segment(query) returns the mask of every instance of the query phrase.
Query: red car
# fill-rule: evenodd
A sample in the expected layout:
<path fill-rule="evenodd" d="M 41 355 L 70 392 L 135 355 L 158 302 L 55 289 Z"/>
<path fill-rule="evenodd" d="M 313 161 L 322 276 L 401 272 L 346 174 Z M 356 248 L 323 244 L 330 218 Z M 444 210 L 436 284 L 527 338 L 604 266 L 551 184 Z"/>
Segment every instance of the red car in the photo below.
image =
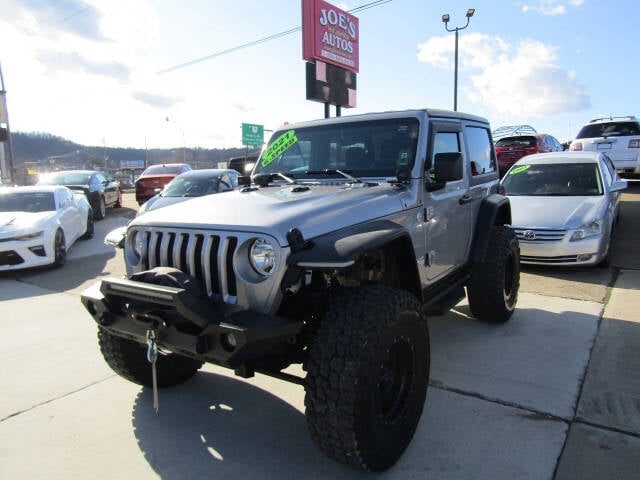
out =
<path fill-rule="evenodd" d="M 534 134 L 532 135 L 519 135 L 500 138 L 495 144 L 495 150 L 498 162 L 500 177 L 502 177 L 513 164 L 521 158 L 527 155 L 548 152 L 563 151 L 564 149 L 558 140 L 552 136 L 547 134 Z"/>
<path fill-rule="evenodd" d="M 170 181 L 178 175 L 188 171 L 192 170 L 188 164 L 182 163 L 176 164 L 159 164 L 150 166 L 146 169 L 142 173 L 135 183 L 136 191 L 136 201 L 141 205 L 161 191 Z"/>

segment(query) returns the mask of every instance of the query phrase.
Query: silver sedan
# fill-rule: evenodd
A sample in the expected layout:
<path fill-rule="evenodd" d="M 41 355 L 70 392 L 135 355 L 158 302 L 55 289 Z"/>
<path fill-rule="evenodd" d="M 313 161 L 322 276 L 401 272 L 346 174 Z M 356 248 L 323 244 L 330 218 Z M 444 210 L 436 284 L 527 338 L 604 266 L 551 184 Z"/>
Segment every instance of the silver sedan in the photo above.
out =
<path fill-rule="evenodd" d="M 605 154 L 594 152 L 555 152 L 525 156 L 513 165 L 501 182 L 501 191 L 510 198 L 512 213 L 512 224 L 520 243 L 521 263 L 564 265 L 609 265 L 611 239 L 619 211 L 619 195 L 627 186 L 627 182 L 620 180 L 610 159 Z"/>

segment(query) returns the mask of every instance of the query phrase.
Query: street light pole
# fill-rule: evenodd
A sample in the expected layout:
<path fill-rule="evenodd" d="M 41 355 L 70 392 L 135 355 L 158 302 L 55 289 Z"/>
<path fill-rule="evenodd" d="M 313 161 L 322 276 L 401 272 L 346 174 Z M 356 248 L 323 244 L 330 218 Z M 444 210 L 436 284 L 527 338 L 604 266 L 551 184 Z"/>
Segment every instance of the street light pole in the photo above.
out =
<path fill-rule="evenodd" d="M 470 18 L 475 14 L 475 9 L 469 8 L 466 13 L 466 24 L 463 26 L 450 29 L 448 25 L 450 18 L 449 14 L 442 15 L 442 20 L 445 25 L 445 29 L 449 32 L 455 32 L 455 43 L 454 66 L 454 111 L 457 111 L 458 68 L 458 32 L 466 28 L 469 24 Z"/>

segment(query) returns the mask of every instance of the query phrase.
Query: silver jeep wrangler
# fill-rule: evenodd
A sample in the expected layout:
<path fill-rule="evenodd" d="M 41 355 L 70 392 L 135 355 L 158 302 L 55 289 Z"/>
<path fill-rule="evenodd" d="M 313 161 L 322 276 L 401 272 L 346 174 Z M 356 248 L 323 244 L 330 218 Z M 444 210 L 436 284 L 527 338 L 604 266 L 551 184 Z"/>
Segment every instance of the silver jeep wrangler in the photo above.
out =
<path fill-rule="evenodd" d="M 100 350 L 113 371 L 133 382 L 156 388 L 180 383 L 195 374 L 205 361 L 232 369 L 241 377 L 250 377 L 258 372 L 300 384 L 305 388 L 306 419 L 313 441 L 328 456 L 358 469 L 377 472 L 393 466 L 412 439 L 424 405 L 429 377 L 430 349 L 426 316 L 444 313 L 467 295 L 473 316 L 487 322 L 507 322 L 515 309 L 519 285 L 519 247 L 511 228 L 509 199 L 498 194 L 498 171 L 489 125 L 484 118 L 456 112 L 425 109 L 349 116 L 284 126 L 275 132 L 241 190 L 198 198 L 141 215 L 129 224 L 123 244 L 128 279 L 106 278 L 83 293 L 81 300 L 97 323 Z M 299 363 L 307 375 L 298 376 L 282 370 Z"/>

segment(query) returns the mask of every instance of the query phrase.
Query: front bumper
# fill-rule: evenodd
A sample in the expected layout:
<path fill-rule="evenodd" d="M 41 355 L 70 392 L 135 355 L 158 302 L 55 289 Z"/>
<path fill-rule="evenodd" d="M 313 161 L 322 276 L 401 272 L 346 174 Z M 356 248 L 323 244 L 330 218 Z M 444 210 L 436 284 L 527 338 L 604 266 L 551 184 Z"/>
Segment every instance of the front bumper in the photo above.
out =
<path fill-rule="evenodd" d="M 108 278 L 97 283 L 82 293 L 81 300 L 98 325 L 114 335 L 124 337 L 145 344 L 149 329 L 155 329 L 158 346 L 162 349 L 199 359 L 203 361 L 234 369 L 251 361 L 268 355 L 277 347 L 292 341 L 302 328 L 302 322 L 261 313 L 225 303 L 216 304 L 197 297 L 185 289 L 112 278 Z"/>
<path fill-rule="evenodd" d="M 26 240 L 4 242 L 0 242 L 0 271 L 14 270 L 34 267 L 52 264 L 54 261 L 53 240 L 52 236 L 47 234 L 37 238 Z"/>
<path fill-rule="evenodd" d="M 582 240 L 570 242 L 568 234 L 560 241 L 551 243 L 537 242 L 531 242 L 523 239 L 519 239 L 520 249 L 520 259 L 522 263 L 532 264 L 565 266 L 594 265 L 599 263 L 602 259 L 606 251 L 606 246 L 602 235 L 587 238 Z"/>

